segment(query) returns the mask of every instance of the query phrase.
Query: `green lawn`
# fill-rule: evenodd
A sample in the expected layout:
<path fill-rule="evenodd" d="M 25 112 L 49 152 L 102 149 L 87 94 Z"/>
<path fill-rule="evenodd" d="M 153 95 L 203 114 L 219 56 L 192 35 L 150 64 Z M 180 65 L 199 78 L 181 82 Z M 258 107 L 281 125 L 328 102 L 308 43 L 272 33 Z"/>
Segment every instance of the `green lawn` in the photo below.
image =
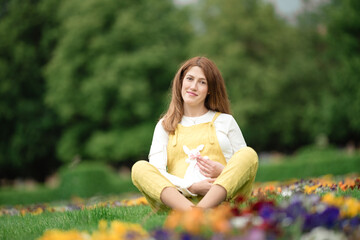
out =
<path fill-rule="evenodd" d="M 58 212 L 52 213 L 48 212 L 38 215 L 32 215 L 28 214 L 24 216 L 0 216 L 0 235 L 2 240 L 36 239 L 42 235 L 46 229 L 58 229 L 67 230 L 76 229 L 80 231 L 86 231 L 90 232 L 98 228 L 98 222 L 102 219 L 109 221 L 118 220 L 126 222 L 139 223 L 148 231 L 162 226 L 167 215 L 165 213 L 161 214 L 154 214 L 148 206 L 134 206 L 130 207 L 121 207 L 115 208 L 105 207 L 101 207 L 89 210 L 88 209 L 65 212 Z"/>

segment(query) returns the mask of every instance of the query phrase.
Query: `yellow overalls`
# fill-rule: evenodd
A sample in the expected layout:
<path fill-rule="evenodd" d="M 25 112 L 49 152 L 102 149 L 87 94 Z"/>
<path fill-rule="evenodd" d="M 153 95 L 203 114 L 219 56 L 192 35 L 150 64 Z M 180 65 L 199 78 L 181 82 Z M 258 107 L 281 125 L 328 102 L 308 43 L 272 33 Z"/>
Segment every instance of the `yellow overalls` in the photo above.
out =
<path fill-rule="evenodd" d="M 167 172 L 183 179 L 189 163 L 185 161 L 188 157 L 184 151 L 182 146 L 186 145 L 189 149 L 194 149 L 203 143 L 204 149 L 200 152 L 202 156 L 208 156 L 210 160 L 221 162 L 225 167 L 214 183 L 220 185 L 226 189 L 227 193 L 227 201 L 238 195 L 248 196 L 252 190 L 252 185 L 255 179 L 258 166 L 258 157 L 255 151 L 249 147 L 244 147 L 235 153 L 227 163 L 221 149 L 216 135 L 216 131 L 214 126 L 214 122 L 221 113 L 216 113 L 211 122 L 203 123 L 187 127 L 178 124 L 174 134 L 170 134 L 167 149 Z M 152 165 L 147 161 L 142 160 L 135 163 L 132 168 L 132 180 L 134 184 L 146 198 L 154 211 L 169 209 L 160 201 L 160 194 L 165 187 L 175 187 L 170 181 L 161 174 L 157 168 Z M 200 197 L 190 198 L 188 199 L 194 202 L 198 202 Z"/>

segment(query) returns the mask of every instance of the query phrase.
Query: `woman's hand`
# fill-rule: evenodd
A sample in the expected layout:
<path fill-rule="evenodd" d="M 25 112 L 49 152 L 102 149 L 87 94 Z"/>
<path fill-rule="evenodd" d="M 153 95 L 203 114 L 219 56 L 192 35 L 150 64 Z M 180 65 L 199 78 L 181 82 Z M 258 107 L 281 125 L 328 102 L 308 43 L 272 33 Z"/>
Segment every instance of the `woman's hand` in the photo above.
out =
<path fill-rule="evenodd" d="M 197 182 L 191 185 L 188 189 L 191 193 L 196 194 L 201 196 L 205 196 L 212 186 L 215 179 L 206 179 L 199 182 Z"/>
<path fill-rule="evenodd" d="M 205 176 L 211 178 L 217 178 L 221 173 L 224 168 L 224 167 L 221 163 L 213 161 L 208 158 L 204 157 L 200 157 L 199 159 L 198 157 L 197 165 L 199 166 L 200 170 L 201 173 Z"/>

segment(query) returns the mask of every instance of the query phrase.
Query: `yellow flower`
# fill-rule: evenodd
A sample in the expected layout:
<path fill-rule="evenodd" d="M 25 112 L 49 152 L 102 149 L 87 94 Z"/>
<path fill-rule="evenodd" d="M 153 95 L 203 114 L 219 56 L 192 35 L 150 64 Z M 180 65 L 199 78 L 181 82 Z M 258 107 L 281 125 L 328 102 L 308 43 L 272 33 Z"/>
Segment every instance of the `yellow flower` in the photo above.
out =
<path fill-rule="evenodd" d="M 141 198 L 133 199 L 128 200 L 130 199 L 128 199 L 122 200 L 121 203 L 126 206 L 142 205 L 147 205 L 148 203 L 145 197 L 139 197 Z"/>
<path fill-rule="evenodd" d="M 352 217 L 350 218 L 357 216 L 360 212 L 360 203 L 357 199 L 349 197 L 348 198 L 340 197 L 335 197 L 335 195 L 331 193 L 327 193 L 322 197 L 322 201 L 327 204 L 330 205 L 338 207 L 340 209 L 340 213 L 342 217 Z"/>
<path fill-rule="evenodd" d="M 34 215 L 38 215 L 42 213 L 43 213 L 43 209 L 39 207 L 34 211 L 31 213 Z"/>
<path fill-rule="evenodd" d="M 145 197 L 141 197 L 137 199 L 136 202 L 138 205 L 147 205 L 148 203 Z"/>
<path fill-rule="evenodd" d="M 353 198 L 349 198 L 345 200 L 343 205 L 341 209 L 341 212 L 343 216 L 346 216 L 351 218 L 356 216 L 359 212 L 359 207 L 360 203 L 355 199 Z"/>
<path fill-rule="evenodd" d="M 82 234 L 79 232 L 74 230 L 68 231 L 53 230 L 49 230 L 44 233 L 44 235 L 38 240 L 83 240 L 83 234 Z"/>
<path fill-rule="evenodd" d="M 75 230 L 67 231 L 56 230 L 52 230 L 46 231 L 42 237 L 38 240 L 119 240 L 124 239 L 128 233 L 133 233 L 132 239 L 136 240 L 144 239 L 148 238 L 148 233 L 138 224 L 134 224 L 117 221 L 112 221 L 108 229 L 108 223 L 104 220 L 100 220 L 98 228 L 99 230 L 93 232 L 91 236 L 87 233 L 81 233 Z"/>
<path fill-rule="evenodd" d="M 343 197 L 335 197 L 335 195 L 331 193 L 329 193 L 325 194 L 322 198 L 322 201 L 328 204 L 329 205 L 335 206 L 340 208 L 343 205 L 344 199 Z"/>
<path fill-rule="evenodd" d="M 105 232 L 106 231 L 108 226 L 107 221 L 103 220 L 100 220 L 98 226 L 98 227 L 101 232 Z"/>
<path fill-rule="evenodd" d="M 127 230 L 126 226 L 123 222 L 117 221 L 112 221 L 111 224 L 111 231 L 117 235 L 117 236 L 121 236 L 121 237 L 125 235 Z"/>
<path fill-rule="evenodd" d="M 315 192 L 318 187 L 318 185 L 310 186 L 306 185 L 304 188 L 304 191 L 306 194 L 310 194 L 315 193 Z"/>

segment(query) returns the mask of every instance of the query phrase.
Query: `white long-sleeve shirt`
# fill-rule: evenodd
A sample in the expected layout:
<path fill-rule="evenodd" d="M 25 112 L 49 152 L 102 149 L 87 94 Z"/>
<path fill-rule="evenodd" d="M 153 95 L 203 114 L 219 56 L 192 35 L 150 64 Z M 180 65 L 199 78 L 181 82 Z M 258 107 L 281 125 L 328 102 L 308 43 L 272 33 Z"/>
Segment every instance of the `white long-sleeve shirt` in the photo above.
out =
<path fill-rule="evenodd" d="M 149 162 L 154 166 L 173 184 L 186 196 L 195 196 L 186 189 L 194 183 L 168 173 L 166 170 L 167 168 L 167 147 L 169 136 L 162 126 L 162 118 L 157 124 L 155 128 L 149 155 Z M 241 148 L 246 146 L 245 140 L 239 127 L 232 115 L 222 113 L 217 118 L 214 123 L 217 138 L 226 161 L 229 161 L 233 154 Z M 216 112 L 211 110 L 201 116 L 197 117 L 191 117 L 183 116 L 180 124 L 187 127 L 202 123 L 211 122 Z"/>

